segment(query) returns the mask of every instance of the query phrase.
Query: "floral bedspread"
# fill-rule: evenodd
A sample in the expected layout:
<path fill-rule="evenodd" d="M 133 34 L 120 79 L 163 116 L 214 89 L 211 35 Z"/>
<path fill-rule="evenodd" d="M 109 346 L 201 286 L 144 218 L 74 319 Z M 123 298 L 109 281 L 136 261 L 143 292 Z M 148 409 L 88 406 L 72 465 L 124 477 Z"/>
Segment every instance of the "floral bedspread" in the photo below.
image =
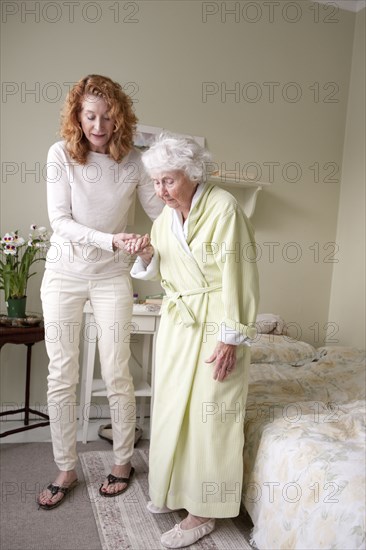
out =
<path fill-rule="evenodd" d="M 243 502 L 253 521 L 253 541 L 260 550 L 306 550 L 330 549 L 351 550 L 365 548 L 366 497 L 365 492 L 365 354 L 357 349 L 326 347 L 318 350 L 320 359 L 296 367 L 285 364 L 256 363 L 251 365 L 250 379 L 245 426 Z"/>

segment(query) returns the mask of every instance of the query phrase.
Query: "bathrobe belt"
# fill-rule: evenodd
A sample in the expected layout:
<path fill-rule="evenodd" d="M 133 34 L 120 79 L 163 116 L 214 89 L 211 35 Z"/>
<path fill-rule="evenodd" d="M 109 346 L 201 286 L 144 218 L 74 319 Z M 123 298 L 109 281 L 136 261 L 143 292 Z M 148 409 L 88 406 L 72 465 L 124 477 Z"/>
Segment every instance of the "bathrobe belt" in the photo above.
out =
<path fill-rule="evenodd" d="M 184 326 L 189 327 L 195 323 L 196 319 L 191 309 L 187 305 L 182 298 L 189 296 L 197 295 L 222 290 L 222 285 L 216 285 L 208 287 L 201 287 L 181 292 L 168 292 L 173 289 L 166 281 L 162 281 L 164 287 L 168 290 L 167 294 L 164 298 L 163 302 L 168 311 L 175 308 Z"/>

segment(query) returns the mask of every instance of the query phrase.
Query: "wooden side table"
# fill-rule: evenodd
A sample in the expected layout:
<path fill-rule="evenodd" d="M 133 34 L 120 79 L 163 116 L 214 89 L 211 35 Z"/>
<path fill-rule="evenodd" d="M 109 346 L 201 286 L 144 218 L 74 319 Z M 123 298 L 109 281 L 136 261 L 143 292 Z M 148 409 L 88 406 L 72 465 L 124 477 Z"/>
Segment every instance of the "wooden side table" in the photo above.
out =
<path fill-rule="evenodd" d="M 44 340 L 44 326 L 36 327 L 0 327 L 0 350 L 4 344 L 23 344 L 27 346 L 26 371 L 25 396 L 25 407 L 13 410 L 0 412 L 0 416 L 15 414 L 24 412 L 24 426 L 1 433 L 0 437 L 2 437 L 27 430 L 49 425 L 49 416 L 45 413 L 34 410 L 29 407 L 30 384 L 31 374 L 31 360 L 32 346 L 36 343 Z M 47 420 L 42 422 L 34 424 L 29 424 L 29 414 L 31 413 Z"/>

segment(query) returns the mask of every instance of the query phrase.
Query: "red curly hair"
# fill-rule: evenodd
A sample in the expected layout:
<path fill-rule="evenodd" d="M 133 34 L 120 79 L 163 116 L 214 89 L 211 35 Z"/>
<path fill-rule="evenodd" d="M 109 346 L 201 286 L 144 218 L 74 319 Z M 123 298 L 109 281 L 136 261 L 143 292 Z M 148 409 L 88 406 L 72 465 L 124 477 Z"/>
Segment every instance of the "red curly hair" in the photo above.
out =
<path fill-rule="evenodd" d="M 115 122 L 114 132 L 108 146 L 108 153 L 113 160 L 119 162 L 126 156 L 133 146 L 133 138 L 138 120 L 134 112 L 131 98 L 124 93 L 121 86 L 107 77 L 96 75 L 89 75 L 76 83 L 68 94 L 61 116 L 61 137 L 65 140 L 67 149 L 71 157 L 79 164 L 86 164 L 88 154 L 90 150 L 89 143 L 84 134 L 79 121 L 79 114 L 82 108 L 82 103 L 86 95 L 94 95 L 104 99 L 109 109 L 109 115 Z"/>

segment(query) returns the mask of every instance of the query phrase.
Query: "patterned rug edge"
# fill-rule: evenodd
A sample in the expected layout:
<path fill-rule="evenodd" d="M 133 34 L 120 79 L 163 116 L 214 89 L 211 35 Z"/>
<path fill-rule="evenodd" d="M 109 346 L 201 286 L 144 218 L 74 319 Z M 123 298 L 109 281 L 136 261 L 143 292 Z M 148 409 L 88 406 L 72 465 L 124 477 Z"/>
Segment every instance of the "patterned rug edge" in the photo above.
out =
<path fill-rule="evenodd" d="M 136 473 L 127 492 L 115 498 L 106 498 L 99 495 L 99 488 L 104 476 L 109 473 L 113 460 L 113 451 L 91 451 L 79 453 L 80 460 L 100 540 L 103 550 L 163 550 L 160 540 L 161 533 L 168 530 L 181 521 L 185 515 L 184 511 L 167 514 L 152 515 L 146 509 L 146 504 L 149 499 L 148 492 L 148 449 L 135 449 L 132 464 L 135 468 Z M 250 544 L 251 532 L 243 524 L 244 513 L 233 519 L 218 520 L 217 528 L 209 535 L 188 548 L 192 550 L 252 550 L 256 547 Z"/>

